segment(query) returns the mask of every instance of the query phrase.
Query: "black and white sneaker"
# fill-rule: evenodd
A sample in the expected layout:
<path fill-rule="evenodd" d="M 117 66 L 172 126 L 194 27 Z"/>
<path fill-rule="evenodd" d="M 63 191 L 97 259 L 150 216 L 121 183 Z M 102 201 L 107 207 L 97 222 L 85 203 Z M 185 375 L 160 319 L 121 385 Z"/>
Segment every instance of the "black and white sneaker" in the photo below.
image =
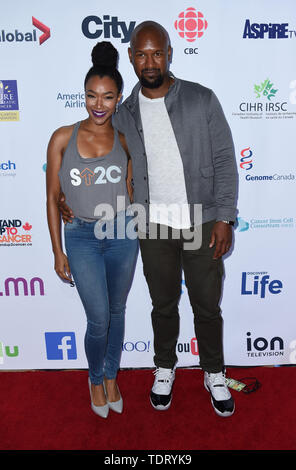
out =
<path fill-rule="evenodd" d="M 172 398 L 172 388 L 175 377 L 175 369 L 170 369 L 158 367 L 154 372 L 155 378 L 153 386 L 150 393 L 150 401 L 153 407 L 158 410 L 167 410 L 170 406 Z"/>
<path fill-rule="evenodd" d="M 216 373 L 210 373 L 204 372 L 204 384 L 206 389 L 211 395 L 211 401 L 214 409 L 216 413 L 220 416 L 225 417 L 229 417 L 234 413 L 235 407 L 234 401 L 231 395 L 227 386 L 224 372 Z"/>

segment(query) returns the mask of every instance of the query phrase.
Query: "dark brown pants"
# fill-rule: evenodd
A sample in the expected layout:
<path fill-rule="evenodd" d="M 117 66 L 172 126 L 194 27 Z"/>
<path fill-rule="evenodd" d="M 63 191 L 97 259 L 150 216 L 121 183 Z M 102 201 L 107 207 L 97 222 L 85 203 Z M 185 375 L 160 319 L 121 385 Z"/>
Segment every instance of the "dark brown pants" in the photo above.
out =
<path fill-rule="evenodd" d="M 176 346 L 179 334 L 179 315 L 178 306 L 181 294 L 182 269 L 184 271 L 185 281 L 194 316 L 194 327 L 199 349 L 200 363 L 202 369 L 212 373 L 220 372 L 224 366 L 222 337 L 223 322 L 219 305 L 221 294 L 223 271 L 223 260 L 213 260 L 214 248 L 209 248 L 211 232 L 215 221 L 202 224 L 202 244 L 199 249 L 185 250 L 183 245 L 184 239 L 174 239 L 170 236 L 166 239 L 140 239 L 140 245 L 145 277 L 148 285 L 153 307 L 152 314 L 152 323 L 154 334 L 154 349 L 155 353 L 154 360 L 156 367 L 173 368 L 177 361 Z"/>

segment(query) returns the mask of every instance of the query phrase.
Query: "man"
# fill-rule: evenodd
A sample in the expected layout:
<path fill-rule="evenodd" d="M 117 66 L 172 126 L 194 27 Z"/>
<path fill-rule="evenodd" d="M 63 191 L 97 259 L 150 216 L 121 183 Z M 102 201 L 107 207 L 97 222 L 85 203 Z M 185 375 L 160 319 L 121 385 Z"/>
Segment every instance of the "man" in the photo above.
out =
<path fill-rule="evenodd" d="M 139 238 L 144 272 L 153 304 L 152 321 L 154 336 L 155 379 L 150 395 L 151 405 L 158 410 L 166 410 L 170 407 L 177 360 L 176 347 L 179 331 L 179 320 L 178 305 L 181 293 L 182 269 L 194 316 L 194 325 L 199 347 L 200 364 L 204 372 L 204 386 L 210 393 L 212 405 L 219 416 L 231 416 L 234 411 L 234 403 L 226 384 L 224 369 L 222 334 L 222 319 L 219 305 L 223 273 L 222 256 L 230 249 L 232 242 L 232 226 L 236 216 L 236 197 L 237 175 L 231 133 L 218 100 L 211 90 L 198 84 L 178 79 L 168 71 L 172 53 L 167 31 L 160 25 L 149 20 L 138 25 L 133 32 L 128 53 L 139 82 L 120 108 L 113 122 L 125 135 L 133 165 L 134 202 L 142 205 L 148 214 L 146 236 Z M 185 249 L 185 236 L 175 237 L 174 230 L 187 230 L 199 224 L 195 219 L 196 205 L 202 205 L 202 243 L 200 248 Z M 183 209 L 178 215 L 165 209 L 175 204 Z M 148 237 L 153 223 L 157 228 L 157 236 Z M 163 226 L 167 228 L 167 235 L 164 240 L 161 235 Z"/>

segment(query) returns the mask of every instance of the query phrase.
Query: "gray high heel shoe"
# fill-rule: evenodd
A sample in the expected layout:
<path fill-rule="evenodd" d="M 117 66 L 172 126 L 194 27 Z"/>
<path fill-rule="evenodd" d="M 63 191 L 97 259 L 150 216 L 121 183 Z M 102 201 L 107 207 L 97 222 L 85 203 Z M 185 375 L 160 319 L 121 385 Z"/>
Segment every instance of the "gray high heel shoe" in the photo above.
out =
<path fill-rule="evenodd" d="M 120 395 L 120 399 L 114 402 L 111 402 L 107 399 L 107 403 L 110 409 L 118 413 L 122 413 L 123 409 L 123 400 L 119 390 L 119 387 L 118 390 Z M 103 381 L 103 384 L 106 396 L 107 398 L 106 388 L 105 389 L 105 384 Z M 118 388 L 118 385 L 117 386 Z"/>
<path fill-rule="evenodd" d="M 91 383 L 89 377 L 88 380 L 90 394 L 91 402 L 91 407 L 95 414 L 96 414 L 103 418 L 107 418 L 109 412 L 109 408 L 108 401 L 106 405 L 101 406 L 97 406 L 93 404 L 92 400 L 91 387 Z"/>

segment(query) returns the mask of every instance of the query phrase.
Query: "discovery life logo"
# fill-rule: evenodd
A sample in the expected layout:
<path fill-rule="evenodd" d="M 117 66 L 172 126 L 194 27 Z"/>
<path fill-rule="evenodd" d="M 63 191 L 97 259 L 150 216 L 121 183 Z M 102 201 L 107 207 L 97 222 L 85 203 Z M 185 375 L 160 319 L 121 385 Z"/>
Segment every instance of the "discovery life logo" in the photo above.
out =
<path fill-rule="evenodd" d="M 0 121 L 19 121 L 19 105 L 17 85 L 17 80 L 0 80 Z"/>
<path fill-rule="evenodd" d="M 0 219 L 0 246 L 10 247 L 15 246 L 32 246 L 32 225 L 27 221 L 23 222 L 19 219 Z"/>
<path fill-rule="evenodd" d="M 281 294 L 283 289 L 283 282 L 278 279 L 272 279 L 270 275 L 266 272 L 242 272 L 241 285 L 241 296 L 257 296 L 261 299 L 264 299 L 268 296 Z"/>
<path fill-rule="evenodd" d="M 185 11 L 180 12 L 177 19 L 175 20 L 174 25 L 176 31 L 180 38 L 184 39 L 186 42 L 191 43 L 192 47 L 188 47 L 183 50 L 186 55 L 198 54 L 198 49 L 195 45 L 196 40 L 202 38 L 206 31 L 208 26 L 208 23 L 203 13 L 199 11 L 192 7 L 188 7 Z"/>
<path fill-rule="evenodd" d="M 46 355 L 48 360 L 63 360 L 61 361 L 70 360 L 77 360 L 77 352 L 75 334 L 74 332 L 45 332 Z"/>
<path fill-rule="evenodd" d="M 289 23 L 261 23 L 253 22 L 249 19 L 246 19 L 244 24 L 243 35 L 242 34 L 243 39 L 274 39 L 272 40 L 281 39 L 295 39 L 296 35 L 296 30 L 290 28 Z"/>
<path fill-rule="evenodd" d="M 286 91 L 287 95 L 283 100 L 278 84 L 274 83 L 273 80 L 268 77 L 258 77 L 249 90 L 248 97 L 237 104 L 237 108 L 232 114 L 234 117 L 246 120 L 262 120 L 264 119 L 269 120 L 273 119 L 282 120 L 288 120 L 296 117 L 296 113 L 289 104 L 294 104 L 293 101 L 295 93 L 293 88 L 291 93 L 288 89 Z M 290 88 L 296 85 L 293 80 L 290 84 Z"/>
<path fill-rule="evenodd" d="M 11 44 L 20 43 L 35 43 L 39 42 L 39 45 L 41 45 L 49 38 L 51 34 L 50 32 L 50 28 L 40 21 L 34 17 L 32 17 L 32 25 L 36 27 L 42 33 L 38 39 L 36 29 L 28 31 L 20 31 L 19 29 L 15 29 L 12 31 L 8 31 L 3 28 L 0 32 L 0 48 Z"/>

